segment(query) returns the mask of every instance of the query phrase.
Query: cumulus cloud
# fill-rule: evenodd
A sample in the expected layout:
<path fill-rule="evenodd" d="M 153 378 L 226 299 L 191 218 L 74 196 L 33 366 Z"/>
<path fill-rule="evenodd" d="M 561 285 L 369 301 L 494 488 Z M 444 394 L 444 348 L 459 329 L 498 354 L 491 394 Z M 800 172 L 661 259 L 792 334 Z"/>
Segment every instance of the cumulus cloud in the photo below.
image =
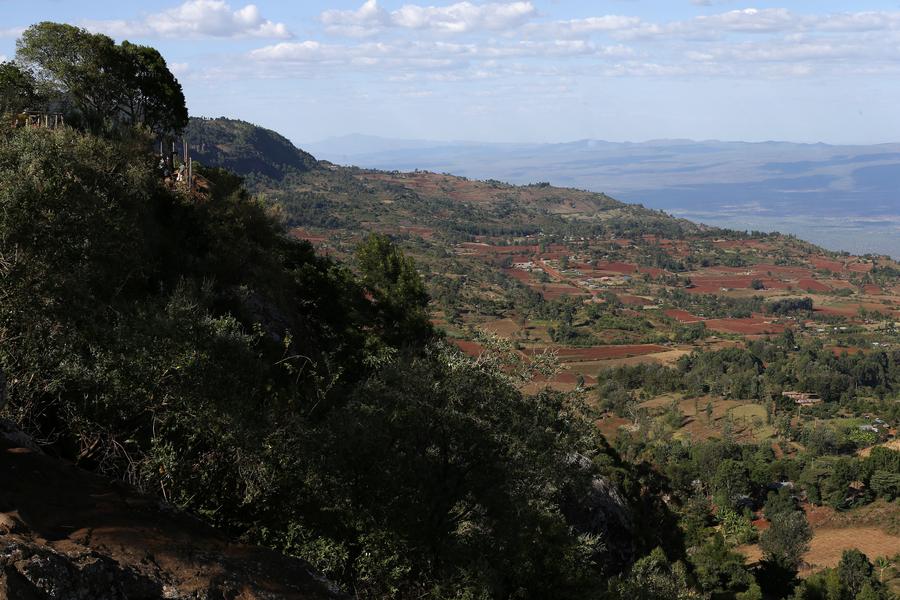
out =
<path fill-rule="evenodd" d="M 314 72 L 320 65 L 342 65 L 342 70 L 319 69 L 319 73 L 358 71 L 382 72 L 386 81 L 410 81 L 418 78 L 436 81 L 455 81 L 544 74 L 548 78 L 593 76 L 624 77 L 747 77 L 768 78 L 848 75 L 874 69 L 880 72 L 900 72 L 900 12 L 799 13 L 785 8 L 754 8 L 719 11 L 675 21 L 652 21 L 629 15 L 603 14 L 568 20 L 551 20 L 536 11 L 531 2 L 458 2 L 444 6 L 409 4 L 387 11 L 375 0 L 368 0 L 353 10 L 327 10 L 319 16 L 325 32 L 356 36 L 362 39 L 286 41 L 262 47 L 250 53 L 248 64 L 263 76 L 288 76 L 299 71 Z"/>
<path fill-rule="evenodd" d="M 100 31 L 116 36 L 153 37 L 186 37 L 191 38 L 206 37 L 229 38 L 249 37 L 270 38 L 290 38 L 291 34 L 285 24 L 265 19 L 256 5 L 250 4 L 234 10 L 225 0 L 188 0 L 179 6 L 157 13 L 150 14 L 139 20 L 92 21 L 85 24 L 90 29 Z"/>
<path fill-rule="evenodd" d="M 395 28 L 411 30 L 424 30 L 451 34 L 478 31 L 501 31 L 519 27 L 537 15 L 537 10 L 531 1 L 476 4 L 466 1 L 443 6 L 427 6 L 407 4 L 394 11 L 387 11 L 379 6 L 377 0 L 368 0 L 357 10 L 327 10 L 319 17 L 329 33 L 358 36 L 372 34 L 388 28 Z"/>

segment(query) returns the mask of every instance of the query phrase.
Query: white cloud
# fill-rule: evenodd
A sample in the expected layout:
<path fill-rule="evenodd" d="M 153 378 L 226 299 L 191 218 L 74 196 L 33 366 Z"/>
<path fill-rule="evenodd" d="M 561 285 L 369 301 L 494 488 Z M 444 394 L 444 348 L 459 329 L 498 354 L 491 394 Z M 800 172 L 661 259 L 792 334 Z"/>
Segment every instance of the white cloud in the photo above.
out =
<path fill-rule="evenodd" d="M 632 16 L 610 14 L 560 21 L 542 20 L 530 2 L 481 3 L 459 2 L 441 7 L 408 4 L 389 12 L 375 0 L 368 0 L 355 10 L 333 10 L 322 13 L 320 18 L 326 31 L 357 36 L 380 34 L 376 41 L 305 41 L 277 43 L 251 51 L 246 69 L 263 77 L 287 77 L 299 73 L 328 77 L 333 73 L 366 72 L 384 74 L 384 81 L 457 81 L 545 75 L 550 83 L 562 77 L 602 76 L 682 78 L 700 77 L 757 78 L 844 76 L 862 73 L 864 69 L 886 72 L 900 71 L 900 12 L 870 12 L 819 14 L 800 14 L 784 8 L 727 10 L 676 21 L 648 21 Z M 479 34 L 452 38 L 433 35 L 446 32 Z"/>
<path fill-rule="evenodd" d="M 517 28 L 536 16 L 537 10 L 531 1 L 476 4 L 466 1 L 443 6 L 426 6 L 408 4 L 389 12 L 379 6 L 376 0 L 367 0 L 358 10 L 327 10 L 319 17 L 329 33 L 360 36 L 376 33 L 386 28 L 394 28 L 449 33 L 465 33 L 475 31 L 500 31 Z"/>
<path fill-rule="evenodd" d="M 290 38 L 291 34 L 284 23 L 276 23 L 264 18 L 256 5 L 250 4 L 235 10 L 224 0 L 188 0 L 178 7 L 148 15 L 139 20 L 95 21 L 85 23 L 89 29 L 100 31 L 119 37 L 131 36 L 142 37 L 181 37 L 190 38 L 207 37 L 230 38 L 248 37 L 271 38 Z"/>
<path fill-rule="evenodd" d="M 12 28 L 0 28 L 0 38 L 18 38 L 24 32 L 25 28 L 21 27 L 14 27 Z"/>

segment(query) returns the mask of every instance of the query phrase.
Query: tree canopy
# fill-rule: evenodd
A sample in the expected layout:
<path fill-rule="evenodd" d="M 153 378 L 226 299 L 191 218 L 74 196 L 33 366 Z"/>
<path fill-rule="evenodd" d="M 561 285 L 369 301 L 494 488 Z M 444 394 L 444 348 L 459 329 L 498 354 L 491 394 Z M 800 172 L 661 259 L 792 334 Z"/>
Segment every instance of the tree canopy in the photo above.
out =
<path fill-rule="evenodd" d="M 186 126 L 188 117 L 181 86 L 158 51 L 149 47 L 136 45 L 126 41 L 119 44 L 107 36 L 66 24 L 43 22 L 29 27 L 17 42 L 16 61 L 33 71 L 37 80 L 47 91 L 50 97 L 70 109 L 86 128 L 95 132 L 106 131 L 120 125 L 136 125 L 146 127 L 155 133 L 178 132 Z"/>

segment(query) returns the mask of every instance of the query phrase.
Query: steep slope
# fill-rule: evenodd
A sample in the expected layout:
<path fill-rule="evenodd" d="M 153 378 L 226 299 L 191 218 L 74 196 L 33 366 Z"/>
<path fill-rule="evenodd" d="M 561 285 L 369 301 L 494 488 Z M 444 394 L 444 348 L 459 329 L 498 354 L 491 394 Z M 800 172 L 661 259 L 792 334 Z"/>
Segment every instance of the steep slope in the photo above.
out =
<path fill-rule="evenodd" d="M 592 235 L 599 231 L 652 233 L 676 237 L 702 230 L 694 224 L 641 206 L 622 203 L 603 194 L 568 188 L 558 188 L 545 183 L 517 186 L 494 180 L 478 181 L 452 175 L 418 171 L 406 173 L 359 169 L 318 162 L 274 132 L 239 121 L 221 118 L 212 120 L 193 119 L 186 134 L 197 158 L 205 166 L 227 168 L 245 177 L 249 188 L 284 207 L 290 226 L 355 231 L 361 228 L 395 231 L 399 228 L 424 228 L 452 238 L 482 234 L 519 235 L 536 233 L 582 235 Z"/>
<path fill-rule="evenodd" d="M 27 438 L 0 421 L 0 597 L 12 599 L 65 598 L 127 598 L 131 599 L 239 597 L 245 599 L 283 598 L 317 600 L 340 597 L 303 562 L 257 547 L 232 543 L 225 536 L 201 522 L 123 484 L 114 483 L 36 451 Z"/>
<path fill-rule="evenodd" d="M 287 173 L 307 171 L 315 167 L 316 161 L 311 155 L 295 148 L 286 138 L 272 131 L 239 120 L 191 118 L 188 126 L 184 134 L 190 145 L 193 158 L 204 164 L 220 166 L 243 175 L 254 174 L 280 181 Z"/>

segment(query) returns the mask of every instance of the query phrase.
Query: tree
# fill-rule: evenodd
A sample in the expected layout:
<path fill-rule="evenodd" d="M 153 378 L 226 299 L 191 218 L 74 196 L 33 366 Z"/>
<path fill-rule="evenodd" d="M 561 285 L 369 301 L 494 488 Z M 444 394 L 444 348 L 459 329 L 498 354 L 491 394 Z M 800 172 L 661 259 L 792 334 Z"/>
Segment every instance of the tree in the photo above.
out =
<path fill-rule="evenodd" d="M 429 296 L 411 258 L 405 256 L 402 252 L 386 235 L 372 234 L 357 247 L 355 257 L 361 276 L 362 283 L 371 295 L 374 303 L 380 307 L 383 314 L 382 325 L 384 334 L 393 339 L 402 338 L 408 340 L 426 340 L 432 333 L 427 308 L 429 301 Z"/>
<path fill-rule="evenodd" d="M 884 572 L 892 566 L 892 562 L 886 557 L 881 556 L 876 559 L 875 564 L 879 571 L 879 582 L 882 583 L 884 582 Z"/>
<path fill-rule="evenodd" d="M 187 112 L 181 87 L 160 54 L 154 49 L 125 42 L 118 46 L 110 37 L 65 24 L 42 22 L 27 29 L 17 43 L 17 60 L 33 69 L 39 81 L 73 104 L 84 124 L 90 131 L 99 132 L 125 124 L 143 126 L 158 134 L 180 131 L 187 123 Z"/>
<path fill-rule="evenodd" d="M 37 81 L 29 70 L 21 68 L 12 62 L 0 62 L 0 115 L 18 113 L 24 110 L 38 108 L 38 104 L 42 103 L 44 99 L 37 89 Z"/>
<path fill-rule="evenodd" d="M 626 579 L 613 588 L 617 598 L 633 600 L 683 600 L 699 597 L 690 588 L 687 581 L 687 574 L 683 564 L 677 562 L 673 564 L 667 558 L 661 548 L 657 548 L 648 555 L 635 563 Z"/>
<path fill-rule="evenodd" d="M 27 29 L 17 43 L 17 59 L 22 63 L 33 68 L 39 80 L 70 99 L 79 110 L 82 116 L 94 130 L 98 130 L 105 119 L 117 112 L 121 90 L 120 69 L 116 68 L 116 49 L 114 41 L 106 35 L 92 33 L 70 25 L 47 22 L 42 22 Z"/>
<path fill-rule="evenodd" d="M 885 498 L 890 501 L 900 496 L 900 473 L 893 473 L 881 470 L 877 470 L 872 475 L 870 479 L 870 487 L 877 495 Z"/>
<path fill-rule="evenodd" d="M 837 568 L 838 574 L 841 581 L 848 593 L 849 597 L 854 598 L 862 591 L 863 587 L 871 582 L 873 577 L 873 566 L 865 554 L 856 549 L 848 549 L 843 552 L 841 560 Z"/>
<path fill-rule="evenodd" d="M 144 125 L 157 134 L 181 131 L 188 124 L 188 115 L 181 86 L 169 69 L 164 59 L 158 51 L 151 47 L 136 45 L 124 40 L 120 46 L 118 63 L 123 82 L 121 99 L 119 109 L 127 118 L 130 123 Z"/>
<path fill-rule="evenodd" d="M 731 551 L 728 547 L 723 536 L 717 533 L 710 541 L 699 548 L 691 557 L 697 580 L 703 591 L 716 595 L 724 594 L 741 589 L 746 589 L 751 583 L 751 578 L 745 567 L 745 560 L 742 554 Z"/>
<path fill-rule="evenodd" d="M 760 546 L 768 560 L 795 571 L 801 563 L 803 555 L 808 551 L 812 535 L 811 529 L 804 513 L 798 511 L 776 514 L 771 522 L 771 527 L 762 533 L 760 537 Z"/>
<path fill-rule="evenodd" d="M 758 584 L 755 581 L 750 583 L 750 585 L 746 591 L 739 593 L 735 596 L 736 600 L 763 600 L 762 590 Z"/>
<path fill-rule="evenodd" d="M 859 592 L 854 598 L 854 600 L 881 600 L 882 596 L 877 592 L 870 582 L 866 582 L 863 586 Z"/>
<path fill-rule="evenodd" d="M 715 496 L 728 506 L 734 506 L 740 497 L 748 493 L 750 485 L 748 470 L 743 462 L 731 459 L 726 459 L 719 464 L 712 479 L 712 486 Z"/>
<path fill-rule="evenodd" d="M 767 519 L 771 521 L 778 515 L 793 512 L 798 510 L 792 491 L 788 486 L 780 488 L 777 492 L 769 492 L 764 507 L 764 513 Z"/>

